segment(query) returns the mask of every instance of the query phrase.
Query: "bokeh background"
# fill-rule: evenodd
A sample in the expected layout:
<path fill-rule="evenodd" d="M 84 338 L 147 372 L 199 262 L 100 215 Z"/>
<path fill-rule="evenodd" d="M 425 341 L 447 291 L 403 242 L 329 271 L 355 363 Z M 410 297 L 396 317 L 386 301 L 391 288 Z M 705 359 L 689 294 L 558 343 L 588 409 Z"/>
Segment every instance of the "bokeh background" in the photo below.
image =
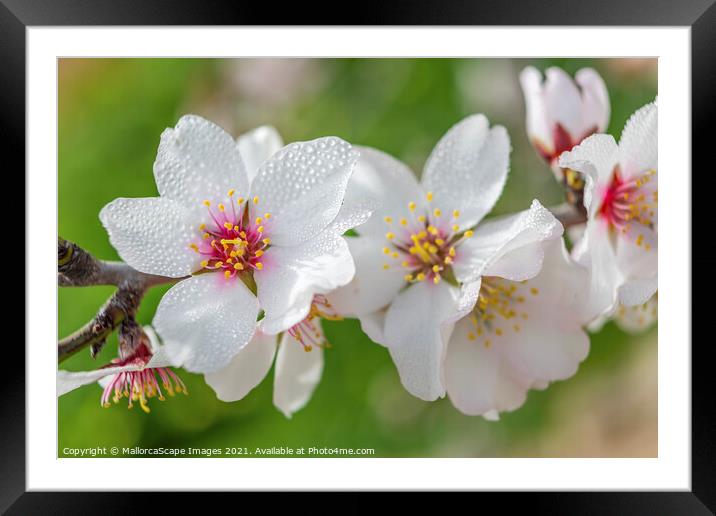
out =
<path fill-rule="evenodd" d="M 492 123 L 507 126 L 513 145 L 510 177 L 493 214 L 525 209 L 535 197 L 548 206 L 562 202 L 562 193 L 551 172 L 531 149 L 524 129 L 524 107 L 517 76 L 528 63 L 543 69 L 556 64 L 572 74 L 586 65 L 597 69 L 609 87 L 612 109 L 609 132 L 618 138 L 629 115 L 655 97 L 657 90 L 657 60 L 507 59 L 64 59 L 59 61 L 59 234 L 104 259 L 119 259 L 98 219 L 98 211 L 113 198 L 156 196 L 152 168 L 161 132 L 187 113 L 196 113 L 217 123 L 236 136 L 261 124 L 275 125 L 287 143 L 336 134 L 352 143 L 377 147 L 405 161 L 419 174 L 431 149 L 448 128 L 468 114 L 482 111 Z M 574 377 L 529 395 L 524 407 L 493 422 L 460 414 L 447 399 L 429 403 L 413 398 L 402 387 L 387 351 L 364 336 L 355 320 L 324 324 L 332 349 L 327 351 L 324 376 L 309 404 L 288 420 L 272 406 L 272 374 L 242 401 L 229 404 L 219 401 L 200 375 L 181 372 L 191 395 L 150 401 L 151 413 L 127 409 L 124 401 L 107 409 L 100 407 L 100 386 L 89 385 L 59 398 L 58 456 L 65 447 L 233 447 L 314 446 L 374 448 L 376 457 L 636 457 L 657 455 L 657 328 L 638 335 L 625 334 L 611 322 L 591 338 L 591 352 Z M 113 291 L 112 287 L 60 288 L 58 337 L 65 336 L 87 322 Z M 114 335 L 95 361 L 84 351 L 61 364 L 67 370 L 90 370 L 108 362 L 117 354 Z M 138 320 L 148 324 L 166 287 L 152 289 L 143 301 Z"/>

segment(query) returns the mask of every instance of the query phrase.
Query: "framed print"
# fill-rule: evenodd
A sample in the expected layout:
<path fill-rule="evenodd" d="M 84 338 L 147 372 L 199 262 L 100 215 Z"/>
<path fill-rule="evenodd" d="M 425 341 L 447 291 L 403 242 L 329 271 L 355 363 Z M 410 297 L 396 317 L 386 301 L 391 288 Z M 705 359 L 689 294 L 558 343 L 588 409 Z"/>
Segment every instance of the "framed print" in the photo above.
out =
<path fill-rule="evenodd" d="M 703 162 L 713 109 L 715 6 L 694 0 L 679 12 L 631 1 L 589 14 L 526 2 L 519 15 L 485 7 L 443 6 L 440 11 L 412 4 L 359 13 L 354 26 L 256 26 L 229 7 L 204 8 L 190 2 L 169 14 L 161 3 L 131 9 L 67 2 L 0 6 L 6 91 L 3 104 L 7 154 L 16 154 L 25 170 L 26 350 L 18 354 L 4 410 L 3 508 L 11 513 L 105 511 L 118 507 L 114 493 L 75 497 L 84 491 L 428 491 L 578 491 L 559 498 L 533 493 L 532 507 L 570 512 L 643 511 L 657 504 L 670 512 L 707 513 L 713 509 L 713 407 L 705 346 L 692 337 L 692 324 L 708 304 L 691 303 L 692 278 L 708 278 L 709 259 L 691 258 L 691 234 L 708 234 L 706 203 L 692 202 L 691 171 Z"/>

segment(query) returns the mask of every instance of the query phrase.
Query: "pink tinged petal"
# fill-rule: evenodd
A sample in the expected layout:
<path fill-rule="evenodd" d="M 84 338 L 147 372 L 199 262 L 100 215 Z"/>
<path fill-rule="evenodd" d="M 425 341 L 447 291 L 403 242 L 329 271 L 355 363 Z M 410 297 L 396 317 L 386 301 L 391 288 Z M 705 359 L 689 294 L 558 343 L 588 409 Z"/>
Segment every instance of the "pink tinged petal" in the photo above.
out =
<path fill-rule="evenodd" d="M 355 274 L 355 266 L 346 240 L 329 229 L 324 231 L 317 237 L 295 247 L 271 247 L 263 257 L 264 269 L 254 273 L 260 304 L 266 315 L 260 322 L 261 330 L 269 334 L 275 334 L 288 329 L 302 320 L 308 315 L 314 294 L 326 293 L 349 283 Z"/>
<path fill-rule="evenodd" d="M 305 351 L 304 346 L 285 332 L 282 337 L 276 359 L 273 401 L 275 406 L 289 419 L 294 413 L 304 407 L 310 399 L 322 376 L 324 362 L 323 349 L 319 346 L 313 347 L 311 351 Z M 320 320 L 316 320 L 315 325 L 319 333 L 318 340 L 324 340 Z"/>
<path fill-rule="evenodd" d="M 656 294 L 643 304 L 628 307 L 624 306 L 620 306 L 616 312 L 614 318 L 618 326 L 625 331 L 632 333 L 639 333 L 644 331 L 656 323 L 658 316 L 658 294 Z"/>
<path fill-rule="evenodd" d="M 192 372 L 211 373 L 228 365 L 231 360 L 249 341 L 254 333 L 259 308 L 257 299 L 238 278 L 226 280 L 222 274 L 206 273 L 179 282 L 164 295 L 157 309 L 153 322 L 154 327 L 164 342 L 164 348 L 170 358 Z"/>
<path fill-rule="evenodd" d="M 236 354 L 227 366 L 215 372 L 204 375 L 206 382 L 216 392 L 217 398 L 228 403 L 242 399 L 255 387 L 261 382 L 268 373 L 274 359 L 277 345 L 277 336 L 273 335 L 269 336 L 257 331 L 249 343 Z"/>
<path fill-rule="evenodd" d="M 251 182 L 256 174 L 260 165 L 281 149 L 284 145 L 282 138 L 275 128 L 271 126 L 261 126 L 246 133 L 240 136 L 237 141 L 238 148 L 246 168 L 249 182 Z"/>
<path fill-rule="evenodd" d="M 582 173 L 585 177 L 584 204 L 591 217 L 598 211 L 601 203 L 601 196 L 606 188 L 610 185 L 615 167 L 618 161 L 619 149 L 613 137 L 605 134 L 596 134 L 587 138 L 579 145 L 573 148 L 572 151 L 563 153 L 559 160 L 560 167 L 569 168 Z"/>
<path fill-rule="evenodd" d="M 431 282 L 424 281 L 410 286 L 399 294 L 388 310 L 385 322 L 384 339 L 399 373 L 402 384 L 412 394 L 428 402 L 444 396 L 445 392 L 442 370 L 446 345 L 453 327 L 449 320 L 455 313 L 458 294 L 458 289 L 442 282 L 436 285 Z"/>
<path fill-rule="evenodd" d="M 657 102 L 655 101 L 646 105 L 634 113 L 627 122 L 622 133 L 619 146 L 619 161 L 622 174 L 627 179 L 640 175 L 649 170 L 658 170 L 658 146 L 657 123 L 658 115 Z"/>
<path fill-rule="evenodd" d="M 455 407 L 465 414 L 490 416 L 494 420 L 495 412 L 515 410 L 524 403 L 529 384 L 519 377 L 514 375 L 511 366 L 502 355 L 501 351 L 494 346 L 488 348 L 466 338 L 472 327 L 467 319 L 463 319 L 456 326 L 450 341 L 445 362 L 445 373 L 448 396 Z"/>
<path fill-rule="evenodd" d="M 124 261 L 141 272 L 171 277 L 184 277 L 199 268 L 200 256 L 190 248 L 194 232 L 189 211 L 179 203 L 165 198 L 119 198 L 106 205 L 100 212 L 99 217 L 108 233 L 110 241 Z"/>
<path fill-rule="evenodd" d="M 434 197 L 431 207 L 440 209 L 445 213 L 452 213 L 454 209 L 460 211 L 459 223 L 462 228 L 469 228 L 478 223 L 492 208 L 502 192 L 507 176 L 509 165 L 510 142 L 506 129 L 501 126 L 495 126 L 490 129 L 488 120 L 483 114 L 468 117 L 452 127 L 438 143 L 428 159 L 423 174 L 422 183 L 426 191 L 433 191 Z"/>
<path fill-rule="evenodd" d="M 608 126 L 610 117 L 610 102 L 607 88 L 602 78 L 597 71 L 591 68 L 585 68 L 578 71 L 575 77 L 575 81 L 581 87 L 582 107 L 582 128 L 583 132 L 593 130 L 600 133 L 605 132 Z M 586 134 L 576 135 L 582 137 L 588 136 Z"/>
<path fill-rule="evenodd" d="M 360 157 L 348 184 L 345 200 L 347 206 L 368 202 L 372 203 L 374 211 L 369 220 L 358 229 L 358 233 L 383 238 L 388 229 L 384 217 L 391 217 L 397 225 L 400 218 L 411 216 L 408 208 L 409 202 L 415 202 L 419 212 L 423 212 L 424 194 L 413 172 L 403 163 L 389 155 L 378 150 L 366 147 L 357 147 Z"/>
<path fill-rule="evenodd" d="M 529 66 L 522 71 L 519 77 L 525 99 L 526 119 L 526 124 L 528 136 L 532 143 L 543 147 L 545 154 L 554 152 L 554 147 L 552 139 L 554 123 L 548 110 L 544 94 L 541 74 L 536 68 Z"/>
<path fill-rule="evenodd" d="M 386 255 L 382 251 L 384 244 L 384 239 L 380 240 L 366 236 L 367 237 L 347 237 L 346 239 L 355 263 L 355 276 L 349 284 L 336 290 L 328 295 L 329 300 L 337 312 L 346 316 L 361 315 L 373 312 L 386 306 L 395 298 L 406 283 L 404 279 L 405 271 L 401 269 L 400 263 Z M 392 265 L 387 270 L 383 267 L 387 264 Z"/>
<path fill-rule="evenodd" d="M 272 218 L 266 232 L 275 246 L 294 246 L 304 242 L 324 229 L 336 218 L 342 204 L 347 183 L 359 154 L 346 142 L 336 137 L 327 137 L 307 142 L 293 143 L 283 148 L 262 164 L 252 184 L 252 198 L 257 198 L 259 213 L 270 213 Z"/>
<path fill-rule="evenodd" d="M 543 248 L 547 243 L 560 237 L 564 229 L 555 217 L 535 199 L 529 209 L 516 214 L 485 221 L 475 229 L 474 236 L 461 244 L 458 248 L 458 254 L 454 264 L 455 274 L 459 281 L 464 282 L 473 281 L 481 275 L 497 276 L 516 281 L 520 281 L 535 276 L 541 268 L 543 255 Z"/>
<path fill-rule="evenodd" d="M 162 134 L 154 169 L 155 180 L 161 196 L 180 202 L 193 209 L 202 209 L 201 203 L 205 200 L 217 202 L 221 199 L 225 199 L 228 191 L 234 188 L 237 196 L 246 197 L 249 189 L 249 184 L 246 169 L 234 139 L 220 127 L 198 116 L 186 115 L 179 120 L 175 128 L 166 129 Z"/>
<path fill-rule="evenodd" d="M 557 67 L 550 67 L 545 72 L 546 78 L 544 89 L 546 107 L 555 123 L 561 124 L 573 138 L 581 137 L 584 130 L 582 119 L 582 99 L 579 91 L 574 81 L 565 71 Z"/>
<path fill-rule="evenodd" d="M 610 313 L 615 307 L 617 300 L 617 290 L 622 281 L 622 276 L 617 266 L 609 227 L 600 218 L 587 222 L 587 229 L 583 238 L 583 243 L 588 250 L 583 260 L 590 272 L 589 296 L 584 313 L 595 318 L 599 315 Z"/>

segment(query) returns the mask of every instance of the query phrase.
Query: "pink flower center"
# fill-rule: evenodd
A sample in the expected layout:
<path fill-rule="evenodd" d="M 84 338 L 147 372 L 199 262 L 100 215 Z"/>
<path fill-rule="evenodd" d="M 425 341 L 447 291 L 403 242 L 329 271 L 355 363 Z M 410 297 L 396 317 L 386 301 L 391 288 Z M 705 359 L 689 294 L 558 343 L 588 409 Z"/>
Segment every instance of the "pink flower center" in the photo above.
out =
<path fill-rule="evenodd" d="M 185 385 L 179 377 L 168 367 L 160 367 L 158 368 L 148 368 L 135 371 L 126 371 L 113 375 L 105 387 L 101 397 L 101 405 L 106 408 L 111 406 L 110 399 L 117 404 L 123 397 L 128 399 L 128 408 L 133 408 L 133 403 L 138 401 L 145 414 L 150 412 L 147 402 L 149 398 L 157 397 L 161 402 L 165 399 L 162 389 L 170 396 L 180 392 L 186 395 L 188 392 Z M 130 357 L 114 359 L 107 367 L 114 367 L 132 365 L 143 366 L 148 363 L 152 356 L 152 352 L 142 343 Z"/>
<path fill-rule="evenodd" d="M 536 138 L 532 141 L 534 147 L 546 162 L 553 167 L 562 153 L 566 151 L 570 151 L 574 147 L 580 143 L 586 138 L 594 133 L 598 132 L 598 128 L 594 127 L 586 131 L 584 134 L 573 137 L 559 122 L 553 125 L 551 145 Z"/>
<path fill-rule="evenodd" d="M 228 280 L 241 274 L 263 269 L 264 264 L 261 258 L 270 245 L 270 239 L 265 235 L 270 225 L 271 213 L 259 214 L 259 199 L 255 196 L 250 202 L 240 198 L 233 200 L 234 190 L 229 190 L 227 204 L 220 203 L 214 208 L 209 200 L 202 202 L 207 209 L 209 222 L 199 226 L 200 237 L 197 242 L 191 243 L 189 247 L 204 257 L 200 265 L 204 271 L 221 271 Z"/>
<path fill-rule="evenodd" d="M 457 221 L 460 215 L 458 210 L 452 211 L 452 217 L 444 215 L 439 208 L 428 210 L 426 214 L 416 215 L 416 202 L 411 202 L 407 205 L 411 216 L 398 219 L 396 226 L 392 217 L 387 216 L 383 219 L 392 228 L 386 235 L 388 243 L 383 249 L 383 253 L 397 262 L 405 271 L 404 281 L 411 283 L 429 280 L 437 284 L 445 277 L 452 278 L 451 264 L 454 262 L 459 244 L 474 234 L 472 230 L 462 230 Z M 385 263 L 383 267 L 386 271 L 395 266 L 390 263 Z M 428 192 L 426 196 L 429 203 L 433 198 L 432 192 Z"/>
<path fill-rule="evenodd" d="M 611 182 L 602 194 L 602 201 L 598 215 L 606 221 L 610 227 L 624 234 L 629 234 L 634 223 L 653 229 L 657 211 L 658 197 L 658 190 L 655 184 L 651 182 L 657 170 L 649 170 L 628 180 L 624 180 L 618 167 L 614 171 Z M 643 235 L 639 234 L 636 238 L 638 245 L 642 245 Z M 650 244 L 645 243 L 646 250 L 650 249 Z"/>
<path fill-rule="evenodd" d="M 310 311 L 308 316 L 300 322 L 289 329 L 288 334 L 301 344 L 306 352 L 310 352 L 315 346 L 324 347 L 330 347 L 330 343 L 326 341 L 322 333 L 317 324 L 316 318 L 322 318 L 328 320 L 342 320 L 342 317 L 337 314 L 325 296 L 320 293 L 314 296 Z"/>

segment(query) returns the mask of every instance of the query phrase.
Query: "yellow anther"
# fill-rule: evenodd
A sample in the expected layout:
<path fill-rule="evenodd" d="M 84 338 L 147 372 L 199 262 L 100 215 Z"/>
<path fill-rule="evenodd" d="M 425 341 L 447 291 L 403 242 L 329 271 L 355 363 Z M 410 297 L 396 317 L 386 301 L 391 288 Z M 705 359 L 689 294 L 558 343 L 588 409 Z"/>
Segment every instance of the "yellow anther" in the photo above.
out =
<path fill-rule="evenodd" d="M 409 282 L 413 280 L 413 278 L 412 274 L 407 274 L 404 276 L 404 280 L 407 282 Z"/>
<path fill-rule="evenodd" d="M 441 276 L 437 275 L 435 275 L 433 279 L 433 283 L 437 285 L 440 281 L 441 280 Z"/>
<path fill-rule="evenodd" d="M 245 232 L 243 231 L 242 230 L 239 234 L 239 235 L 242 239 L 246 239 L 247 236 Z"/>
<path fill-rule="evenodd" d="M 440 269 L 439 265 L 434 265 L 432 268 L 433 272 L 437 273 L 441 270 Z"/>
<path fill-rule="evenodd" d="M 196 244 L 192 243 L 189 247 L 196 252 L 199 252 L 198 246 Z"/>
<path fill-rule="evenodd" d="M 409 202 L 408 207 L 411 212 L 414 212 L 416 208 L 416 206 L 415 202 L 411 202 L 413 201 Z"/>
<path fill-rule="evenodd" d="M 401 263 L 402 266 L 407 268 L 408 266 L 409 268 L 410 264 L 407 260 Z"/>
<path fill-rule="evenodd" d="M 223 266 L 223 262 L 221 261 L 219 261 L 214 264 L 215 269 L 216 268 L 221 268 Z"/>
<path fill-rule="evenodd" d="M 432 201 L 433 199 L 433 192 L 427 192 L 426 194 L 426 198 L 428 202 Z"/>
<path fill-rule="evenodd" d="M 238 231 L 239 230 L 239 226 L 237 225 L 236 225 L 233 227 L 234 231 Z"/>
<path fill-rule="evenodd" d="M 257 229 L 258 234 L 259 233 L 263 233 L 264 229 L 264 227 L 263 226 L 259 226 Z"/>
<path fill-rule="evenodd" d="M 438 232 L 437 228 L 435 226 L 431 225 L 429 225 L 427 229 L 430 234 L 432 235 L 436 235 Z"/>
<path fill-rule="evenodd" d="M 424 215 L 420 215 L 419 217 L 418 215 L 418 221 L 422 223 L 424 223 L 426 221 L 426 217 Z"/>
<path fill-rule="evenodd" d="M 199 226 L 199 230 L 202 231 L 204 231 L 206 228 L 206 224 L 203 224 L 203 223 Z"/>
<path fill-rule="evenodd" d="M 268 212 L 264 214 L 264 218 L 267 220 L 271 218 L 271 213 L 268 213 Z"/>
<path fill-rule="evenodd" d="M 452 262 L 453 261 L 451 257 L 447 256 L 449 257 L 445 257 L 444 262 L 446 265 L 450 265 Z"/>
<path fill-rule="evenodd" d="M 459 225 L 455 224 L 452 227 L 452 231 L 456 233 L 459 231 Z"/>
<path fill-rule="evenodd" d="M 234 189 L 230 189 L 228 192 L 228 196 L 231 197 L 234 195 L 235 191 Z"/>
<path fill-rule="evenodd" d="M 230 278 L 231 274 L 232 273 L 228 270 L 227 269 L 224 273 L 225 278 L 228 279 Z"/>
<path fill-rule="evenodd" d="M 232 223 L 228 222 L 225 222 L 223 225 L 225 228 L 230 230 L 234 227 Z"/>
<path fill-rule="evenodd" d="M 218 207 L 219 211 L 223 212 L 225 211 L 225 207 L 224 205 L 220 203 L 219 205 L 218 203 Z"/>
<path fill-rule="evenodd" d="M 438 238 L 434 240 L 437 245 L 443 245 L 445 243 L 443 239 L 439 238 Z"/>
<path fill-rule="evenodd" d="M 238 263 L 234 264 L 234 269 L 237 270 L 243 270 L 244 268 L 243 264 L 241 263 Z"/>
<path fill-rule="evenodd" d="M 388 247 L 384 247 L 383 249 L 383 253 L 387 255 L 388 255 L 392 252 L 391 251 Z"/>
<path fill-rule="evenodd" d="M 497 336 L 501 336 L 503 334 L 503 330 L 501 328 L 497 328 L 495 329 L 495 333 Z"/>
<path fill-rule="evenodd" d="M 260 197 L 256 196 L 254 197 L 253 198 L 253 202 L 255 205 L 259 203 L 259 198 Z"/>
<path fill-rule="evenodd" d="M 240 196 L 237 200 L 237 204 L 240 205 L 244 203 L 245 199 L 241 197 Z"/>
<path fill-rule="evenodd" d="M 201 203 L 205 206 L 208 207 L 210 207 L 211 203 L 209 202 L 211 201 L 205 200 Z"/>
<path fill-rule="evenodd" d="M 449 250 L 449 256 L 454 258 L 456 254 L 455 248 L 453 247 L 452 246 Z"/>
<path fill-rule="evenodd" d="M 255 257 L 261 257 L 264 253 L 264 251 L 262 250 L 256 250 L 254 254 Z"/>
<path fill-rule="evenodd" d="M 391 255 L 391 257 L 395 259 L 399 257 L 399 254 L 396 252 L 392 252 Z"/>
<path fill-rule="evenodd" d="M 453 216 L 454 218 L 458 218 L 460 215 L 460 211 L 458 210 L 454 210 L 453 212 Z"/>
<path fill-rule="evenodd" d="M 269 238 L 265 238 L 261 241 L 266 245 L 269 245 L 271 243 L 271 239 Z"/>
<path fill-rule="evenodd" d="M 440 217 L 441 215 L 442 214 L 440 209 L 439 208 L 435 208 L 437 209 L 434 209 L 433 213 L 435 217 Z"/>
<path fill-rule="evenodd" d="M 383 268 L 384 270 L 388 270 L 390 267 L 390 265 L 386 263 L 387 264 L 383 264 Z"/>
<path fill-rule="evenodd" d="M 405 218 L 401 218 L 399 222 L 400 224 L 400 225 L 404 226 L 407 225 L 407 219 Z"/>
<path fill-rule="evenodd" d="M 387 232 L 389 233 L 386 233 L 386 239 L 391 240 L 395 238 L 395 237 L 394 233 L 391 232 Z"/>
<path fill-rule="evenodd" d="M 520 330 L 520 326 L 517 324 L 516 323 L 513 327 L 513 328 L 515 332 L 519 332 Z"/>
<path fill-rule="evenodd" d="M 208 233 L 204 233 L 203 238 L 205 239 L 209 239 L 211 235 Z"/>
<path fill-rule="evenodd" d="M 260 217 L 257 217 L 255 220 L 255 224 L 257 225 L 261 225 L 261 224 L 263 221 L 264 220 Z"/>
<path fill-rule="evenodd" d="M 421 239 L 423 239 L 427 238 L 427 232 L 423 230 L 418 233 L 418 237 Z"/>
<path fill-rule="evenodd" d="M 423 281 L 425 278 L 425 274 L 421 272 L 417 274 L 416 279 L 418 281 Z"/>
<path fill-rule="evenodd" d="M 475 233 L 471 230 L 467 230 L 466 232 L 465 230 L 464 237 L 467 238 L 471 238 L 474 234 Z"/>
<path fill-rule="evenodd" d="M 385 216 L 384 219 L 385 222 L 389 224 L 392 223 L 392 217 L 388 216 Z"/>
<path fill-rule="evenodd" d="M 539 290 L 537 288 L 533 287 L 530 290 L 531 294 L 533 295 L 537 295 L 539 294 Z"/>
<path fill-rule="evenodd" d="M 471 332 L 468 332 L 468 339 L 472 341 L 476 340 L 476 336 Z"/>
<path fill-rule="evenodd" d="M 262 270 L 263 268 L 263 263 L 259 262 L 257 262 L 256 264 L 255 262 L 255 266 L 258 270 Z"/>
<path fill-rule="evenodd" d="M 486 339 L 484 343 L 485 348 L 490 348 L 491 346 L 491 341 L 488 339 Z"/>
<path fill-rule="evenodd" d="M 438 249 L 436 246 L 432 245 L 431 244 L 428 248 L 429 252 L 434 254 L 437 253 Z"/>
<path fill-rule="evenodd" d="M 209 263 L 208 260 L 204 260 L 200 262 L 201 267 L 207 267 Z"/>

